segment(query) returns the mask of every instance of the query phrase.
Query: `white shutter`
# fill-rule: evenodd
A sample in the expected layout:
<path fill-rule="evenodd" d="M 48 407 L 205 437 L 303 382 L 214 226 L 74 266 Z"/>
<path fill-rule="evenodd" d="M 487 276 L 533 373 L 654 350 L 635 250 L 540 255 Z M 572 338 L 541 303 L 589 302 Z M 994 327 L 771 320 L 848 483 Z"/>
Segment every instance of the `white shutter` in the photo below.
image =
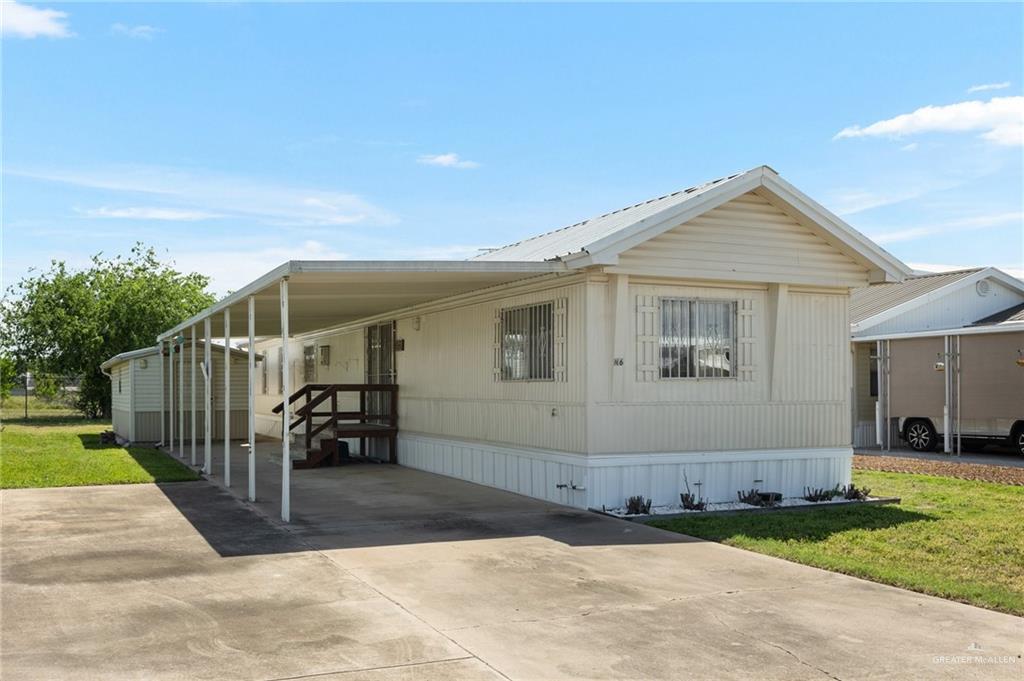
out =
<path fill-rule="evenodd" d="M 651 295 L 637 295 L 636 300 L 636 381 L 641 382 L 652 382 L 658 379 L 659 366 L 658 357 L 659 340 L 658 317 L 658 297 Z"/>
<path fill-rule="evenodd" d="M 568 317 L 567 312 L 568 298 L 558 298 L 553 301 L 553 329 L 554 333 L 553 344 L 553 369 L 552 376 L 554 381 L 561 382 L 567 382 L 567 345 L 566 341 L 568 330 Z"/>
<path fill-rule="evenodd" d="M 501 343 L 502 337 L 501 308 L 496 308 L 494 312 L 493 329 L 494 327 L 493 338 L 493 379 L 496 383 L 501 380 L 502 364 L 502 352 Z"/>
<path fill-rule="evenodd" d="M 754 380 L 755 361 L 754 356 L 755 347 L 754 328 L 755 301 L 751 299 L 742 299 L 738 301 L 737 318 L 737 376 L 739 381 L 750 381 Z"/>

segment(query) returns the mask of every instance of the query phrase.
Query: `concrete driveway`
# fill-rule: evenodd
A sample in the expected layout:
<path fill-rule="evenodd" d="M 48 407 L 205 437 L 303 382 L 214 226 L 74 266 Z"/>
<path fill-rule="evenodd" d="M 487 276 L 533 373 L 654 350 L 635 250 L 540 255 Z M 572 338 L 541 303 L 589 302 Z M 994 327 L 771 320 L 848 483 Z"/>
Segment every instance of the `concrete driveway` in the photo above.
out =
<path fill-rule="evenodd" d="M 2 675 L 4 679 L 504 679 L 800 679 L 1021 678 L 1024 620 L 876 584 L 400 467 L 366 465 L 294 472 L 293 525 L 287 529 L 263 518 L 275 514 L 272 479 L 266 474 L 255 510 L 211 482 L 2 492 Z"/>

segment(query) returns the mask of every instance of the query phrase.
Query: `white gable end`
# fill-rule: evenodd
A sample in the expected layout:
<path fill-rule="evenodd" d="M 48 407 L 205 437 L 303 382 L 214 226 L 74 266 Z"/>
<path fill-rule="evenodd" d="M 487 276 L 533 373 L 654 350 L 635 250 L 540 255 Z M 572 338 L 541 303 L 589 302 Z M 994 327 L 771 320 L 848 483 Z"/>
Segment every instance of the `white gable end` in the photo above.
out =
<path fill-rule="evenodd" d="M 753 190 L 621 253 L 615 270 L 632 273 L 704 279 L 801 284 L 846 287 L 864 286 L 868 283 L 868 270 L 824 239 L 809 227 L 799 223 Z"/>

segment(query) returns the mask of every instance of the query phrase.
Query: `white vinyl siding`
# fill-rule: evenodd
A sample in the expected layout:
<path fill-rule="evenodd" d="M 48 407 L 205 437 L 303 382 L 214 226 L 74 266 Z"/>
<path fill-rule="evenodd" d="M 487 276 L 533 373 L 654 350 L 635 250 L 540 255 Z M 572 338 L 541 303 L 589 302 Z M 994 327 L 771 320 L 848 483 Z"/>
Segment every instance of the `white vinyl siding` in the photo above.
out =
<path fill-rule="evenodd" d="M 867 285 L 867 268 L 841 252 L 810 227 L 800 223 L 754 191 L 737 198 L 622 253 L 613 271 L 677 277 L 684 273 L 687 278 L 848 287 Z"/>

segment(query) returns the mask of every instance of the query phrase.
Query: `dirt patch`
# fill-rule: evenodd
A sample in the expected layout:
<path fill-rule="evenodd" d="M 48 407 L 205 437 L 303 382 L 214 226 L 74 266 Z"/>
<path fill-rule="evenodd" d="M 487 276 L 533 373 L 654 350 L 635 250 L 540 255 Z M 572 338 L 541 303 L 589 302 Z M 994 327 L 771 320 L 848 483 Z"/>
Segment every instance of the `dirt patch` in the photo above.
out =
<path fill-rule="evenodd" d="M 1013 485 L 1024 485 L 1024 468 L 919 459 L 901 457 L 868 455 L 853 455 L 853 465 L 854 469 L 932 475 Z"/>

